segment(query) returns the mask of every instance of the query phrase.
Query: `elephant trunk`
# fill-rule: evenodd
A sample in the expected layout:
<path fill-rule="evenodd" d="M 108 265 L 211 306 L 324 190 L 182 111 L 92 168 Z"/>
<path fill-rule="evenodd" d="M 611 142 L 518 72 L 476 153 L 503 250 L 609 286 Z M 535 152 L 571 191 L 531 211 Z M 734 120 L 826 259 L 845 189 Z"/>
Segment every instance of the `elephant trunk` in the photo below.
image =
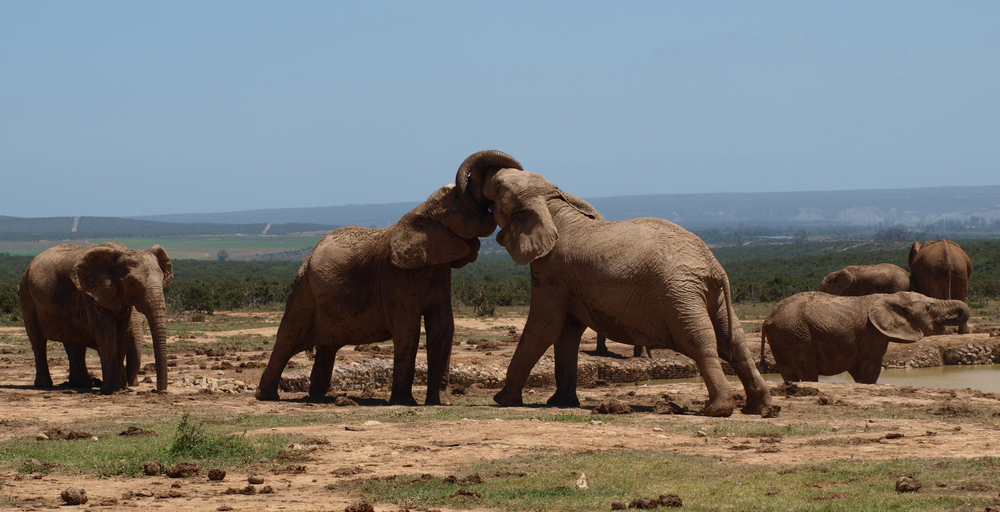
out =
<path fill-rule="evenodd" d="M 474 211 L 486 210 L 486 205 L 482 193 L 482 187 L 486 176 L 489 171 L 504 168 L 512 168 L 523 170 L 521 164 L 511 156 L 498 150 L 484 150 L 473 154 L 462 163 L 457 172 L 455 182 L 463 202 Z"/>
<path fill-rule="evenodd" d="M 166 306 L 162 291 L 148 293 L 144 303 L 139 310 L 146 316 L 152 337 L 154 353 L 154 362 L 156 371 L 158 391 L 166 391 L 168 386 L 166 344 Z"/>
<path fill-rule="evenodd" d="M 965 302 L 958 300 L 948 300 L 943 302 L 945 302 L 947 312 L 939 318 L 939 322 L 944 325 L 948 325 L 952 326 L 959 325 L 965 325 L 971 316 L 971 310 Z"/>

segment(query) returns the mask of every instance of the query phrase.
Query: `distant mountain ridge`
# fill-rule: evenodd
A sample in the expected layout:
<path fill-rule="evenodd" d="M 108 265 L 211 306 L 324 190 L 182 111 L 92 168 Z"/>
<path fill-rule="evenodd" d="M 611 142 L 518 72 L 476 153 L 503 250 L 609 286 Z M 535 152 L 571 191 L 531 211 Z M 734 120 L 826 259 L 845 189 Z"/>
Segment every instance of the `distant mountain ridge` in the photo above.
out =
<path fill-rule="evenodd" d="M 675 194 L 638 195 L 594 198 L 586 198 L 608 221 L 642 217 L 656 217 L 670 220 L 688 228 L 742 224 L 765 225 L 856 225 L 901 224 L 913 226 L 951 219 L 966 220 L 974 216 L 989 220 L 1000 219 L 1000 186 L 952 187 L 810 192 Z M 329 225 L 355 225 L 384 227 L 392 224 L 419 202 L 385 204 L 251 210 L 220 213 L 143 216 L 134 219 L 164 222 L 236 224 L 262 223 L 311 223 Z"/>

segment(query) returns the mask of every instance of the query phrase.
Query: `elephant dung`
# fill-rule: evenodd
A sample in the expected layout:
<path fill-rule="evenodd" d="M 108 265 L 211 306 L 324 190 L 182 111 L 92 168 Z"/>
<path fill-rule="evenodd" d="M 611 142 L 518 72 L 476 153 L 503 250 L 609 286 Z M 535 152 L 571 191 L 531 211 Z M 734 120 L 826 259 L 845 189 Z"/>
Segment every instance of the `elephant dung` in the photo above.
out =
<path fill-rule="evenodd" d="M 896 492 L 900 493 L 907 492 L 915 492 L 919 490 L 922 486 L 920 482 L 913 478 L 906 476 L 902 476 L 896 481 L 895 488 Z"/>
<path fill-rule="evenodd" d="M 60 495 L 64 502 L 69 505 L 81 505 L 87 503 L 88 499 L 85 489 L 67 488 Z"/>

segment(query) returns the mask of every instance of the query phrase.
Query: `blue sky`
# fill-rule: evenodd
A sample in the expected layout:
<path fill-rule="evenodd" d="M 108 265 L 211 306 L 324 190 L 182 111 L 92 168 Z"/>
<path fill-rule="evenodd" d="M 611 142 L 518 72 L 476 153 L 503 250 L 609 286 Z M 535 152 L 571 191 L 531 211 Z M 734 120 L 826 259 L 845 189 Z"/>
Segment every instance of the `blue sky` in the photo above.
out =
<path fill-rule="evenodd" d="M 122 216 L 419 201 L 447 182 L 465 157 L 480 149 L 503 149 L 568 192 L 587 198 L 631 194 L 835 190 L 1000 184 L 1000 2 L 125 2 L 35 2 L 0 0 L 0 215 L 35 217 L 78 215 Z"/>

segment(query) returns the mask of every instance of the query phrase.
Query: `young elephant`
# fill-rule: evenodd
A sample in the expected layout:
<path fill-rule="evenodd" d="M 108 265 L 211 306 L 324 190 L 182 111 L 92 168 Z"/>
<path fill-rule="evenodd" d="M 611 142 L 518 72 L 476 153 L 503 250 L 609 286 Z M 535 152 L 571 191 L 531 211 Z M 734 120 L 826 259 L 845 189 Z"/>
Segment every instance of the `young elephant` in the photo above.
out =
<path fill-rule="evenodd" d="M 293 284 L 270 359 L 261 377 L 256 394 L 257 400 L 277 400 L 281 373 L 292 356 L 311 347 L 316 348 L 309 393 L 313 397 L 322 397 L 329 389 L 336 352 L 344 345 L 366 344 L 393 339 L 394 361 L 390 404 L 416 405 L 412 391 L 422 316 L 427 334 L 428 379 L 426 404 L 441 404 L 440 394 L 447 386 L 454 327 L 451 304 L 451 268 L 459 268 L 475 260 L 480 246 L 478 237 L 490 235 L 496 227 L 493 220 L 473 213 L 459 196 L 452 183 L 440 189 L 390 227 L 382 229 L 351 227 L 337 229 L 320 241 L 303 263 Z M 520 166 L 508 156 L 503 162 L 505 166 Z"/>
<path fill-rule="evenodd" d="M 89 247 L 66 244 L 46 250 L 33 259 L 23 276 L 19 288 L 20 304 L 27 334 L 32 346 L 36 368 L 35 387 L 52 387 L 46 353 L 48 340 L 63 342 L 69 357 L 70 369 L 69 384 L 75 387 L 91 387 L 91 379 L 85 364 L 86 347 L 95 348 L 100 355 L 103 380 L 100 393 L 108 394 L 134 384 L 139 367 L 139 354 L 136 347 L 142 332 L 141 315 L 147 319 L 152 333 L 158 390 L 167 390 L 166 331 L 166 308 L 163 289 L 173 278 L 171 261 L 163 247 L 156 245 L 145 251 L 131 250 L 116 241 Z M 128 367 L 122 368 L 127 353 Z"/>
<path fill-rule="evenodd" d="M 589 203 L 564 192 L 538 174 L 515 169 L 505 169 L 464 172 L 461 168 L 455 182 L 483 212 L 492 213 L 501 229 L 496 238 L 517 264 L 530 264 L 532 280 L 530 309 L 524 330 L 507 371 L 505 386 L 493 399 L 501 405 L 522 405 L 522 391 L 532 368 L 548 348 L 554 345 L 557 392 L 547 401 L 550 406 L 577 406 L 577 363 L 581 336 L 587 327 L 618 342 L 654 348 L 671 348 L 694 358 L 708 387 L 709 401 L 701 412 L 710 416 L 729 416 L 734 410 L 734 394 L 721 366 L 722 359 L 732 363 L 748 395 L 744 413 L 759 413 L 772 399 L 750 356 L 742 328 L 732 308 L 729 282 L 725 271 L 701 239 L 669 221 L 650 218 L 605 223 Z"/>
<path fill-rule="evenodd" d="M 820 287 L 820 292 L 843 296 L 857 296 L 878 293 L 893 293 L 910 290 L 910 276 L 908 272 L 897 265 L 886 263 L 872 265 L 850 266 L 826 275 Z"/>
<path fill-rule="evenodd" d="M 914 343 L 924 336 L 943 333 L 945 325 L 957 325 L 969 319 L 970 310 L 964 302 L 956 300 L 939 300 L 914 292 L 843 297 L 819 292 L 803 292 L 783 300 L 775 306 L 762 325 L 761 360 L 767 342 L 784 381 L 817 381 L 819 375 L 835 375 L 848 371 L 856 382 L 871 384 L 876 382 L 881 371 L 883 358 L 889 342 Z"/>

